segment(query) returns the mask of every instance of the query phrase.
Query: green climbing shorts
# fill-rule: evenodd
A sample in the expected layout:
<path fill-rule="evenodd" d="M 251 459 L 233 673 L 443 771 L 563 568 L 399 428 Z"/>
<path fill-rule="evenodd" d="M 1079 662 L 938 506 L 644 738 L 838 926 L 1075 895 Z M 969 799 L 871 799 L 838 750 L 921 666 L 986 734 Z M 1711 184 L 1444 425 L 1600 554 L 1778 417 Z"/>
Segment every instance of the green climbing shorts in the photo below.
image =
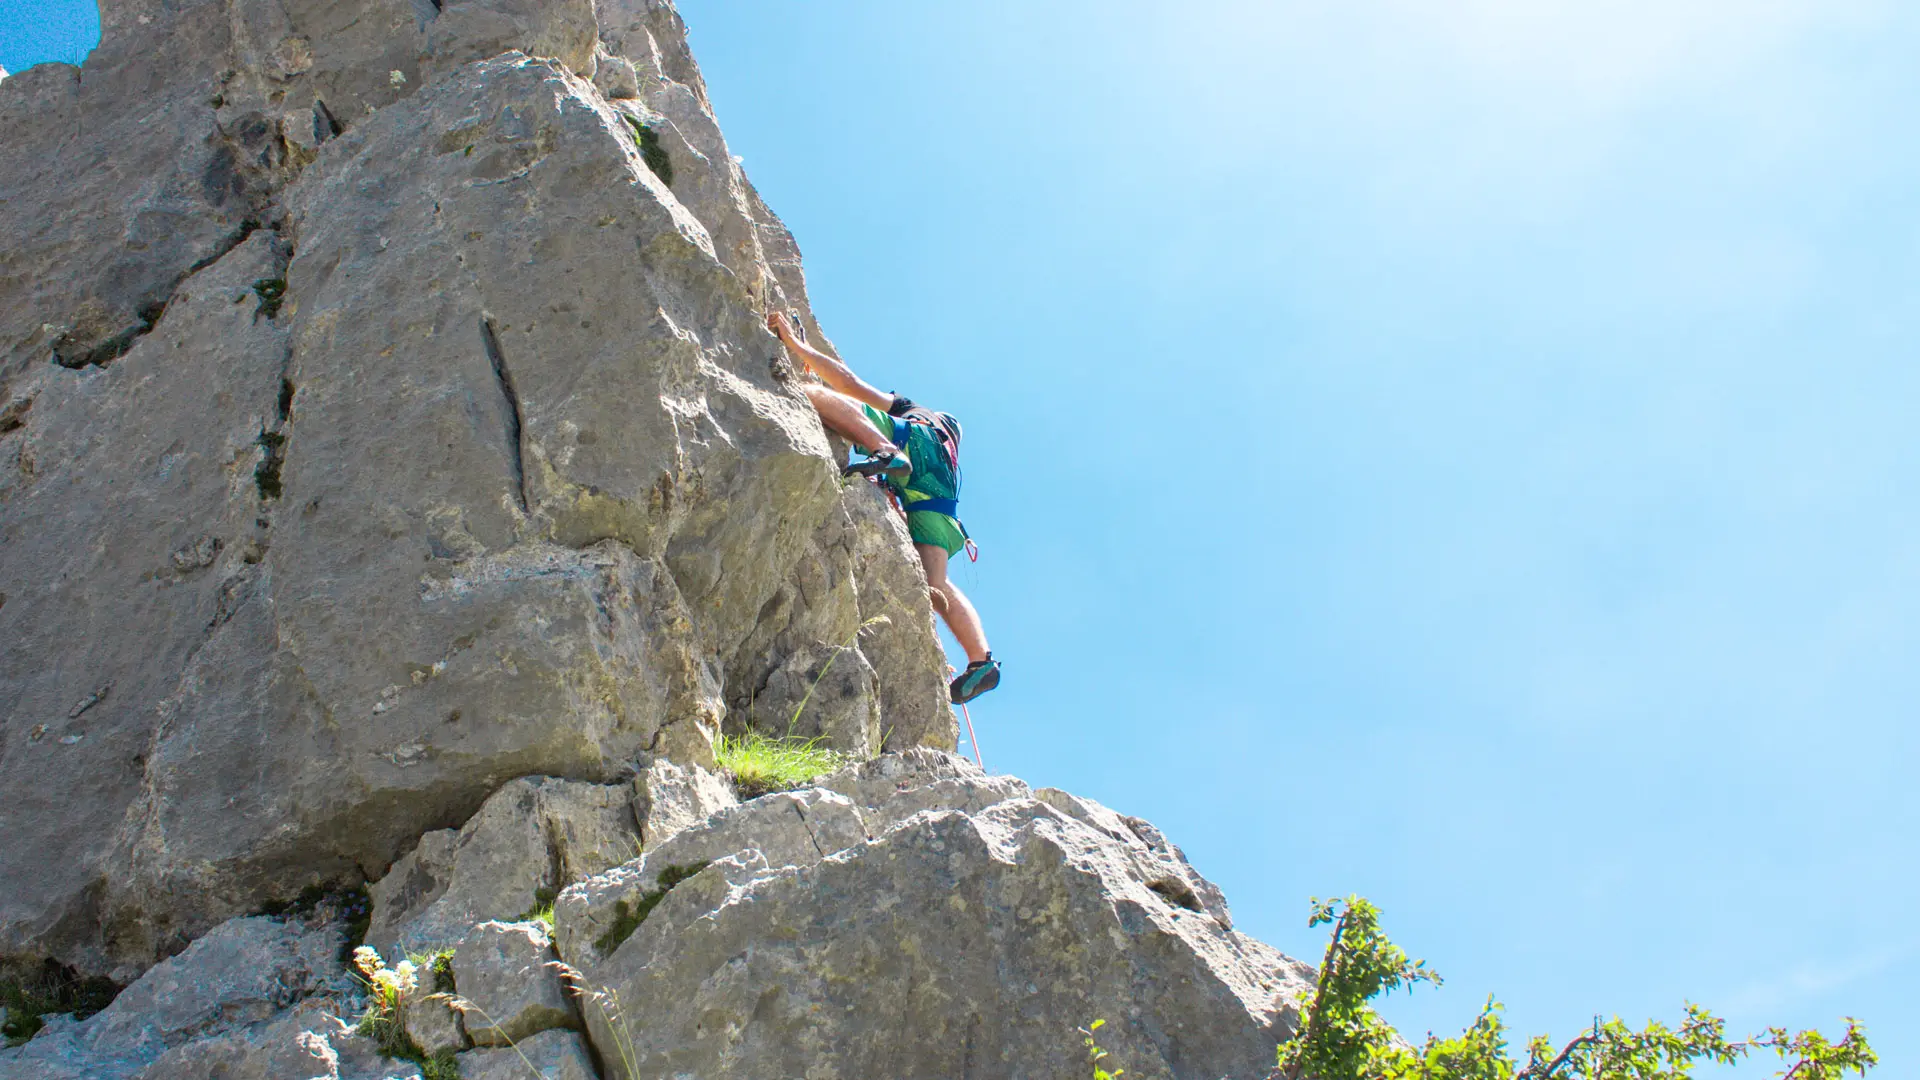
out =
<path fill-rule="evenodd" d="M 910 537 L 914 543 L 942 547 L 951 558 L 961 552 L 965 546 L 965 536 L 957 520 L 950 516 L 932 511 L 913 511 L 908 503 L 907 521 Z"/>

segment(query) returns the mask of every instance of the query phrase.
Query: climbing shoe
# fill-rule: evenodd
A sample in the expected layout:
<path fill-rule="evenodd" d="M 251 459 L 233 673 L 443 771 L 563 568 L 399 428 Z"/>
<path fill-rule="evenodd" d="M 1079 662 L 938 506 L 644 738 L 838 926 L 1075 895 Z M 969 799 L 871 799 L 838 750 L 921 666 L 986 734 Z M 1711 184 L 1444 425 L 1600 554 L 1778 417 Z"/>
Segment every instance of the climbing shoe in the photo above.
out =
<path fill-rule="evenodd" d="M 896 448 L 889 445 L 884 446 L 867 453 L 865 459 L 851 462 L 842 468 L 842 476 L 857 475 L 870 478 L 879 477 L 903 484 L 912 471 L 911 461 Z"/>
<path fill-rule="evenodd" d="M 986 659 L 972 663 L 950 683 L 950 696 L 953 703 L 958 704 L 964 703 L 998 686 L 1001 664 L 989 654 Z"/>

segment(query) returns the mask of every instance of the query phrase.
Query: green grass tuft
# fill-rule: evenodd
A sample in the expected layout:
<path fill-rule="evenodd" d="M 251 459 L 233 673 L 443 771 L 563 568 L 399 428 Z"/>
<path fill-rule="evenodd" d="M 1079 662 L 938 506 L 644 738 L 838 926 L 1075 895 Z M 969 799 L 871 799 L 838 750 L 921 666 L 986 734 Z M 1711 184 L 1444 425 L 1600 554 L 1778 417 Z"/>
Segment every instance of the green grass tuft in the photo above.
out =
<path fill-rule="evenodd" d="M 554 906 L 558 893 L 553 889 L 539 886 L 535 891 L 535 903 L 533 907 L 522 913 L 513 920 L 518 922 L 535 921 L 543 923 L 550 933 L 554 928 Z"/>
<path fill-rule="evenodd" d="M 431 953 L 409 953 L 408 958 L 419 969 L 430 973 L 431 980 L 430 993 L 454 993 L 456 989 L 451 964 L 455 949 L 450 946 Z"/>
<path fill-rule="evenodd" d="M 731 774 L 737 795 L 743 799 L 806 786 L 819 777 L 836 770 L 852 761 L 853 757 L 821 745 L 821 738 L 769 737 L 754 730 L 740 736 L 723 736 L 714 749 L 719 767 Z"/>
<path fill-rule="evenodd" d="M 635 932 L 661 900 L 678 884 L 692 877 L 709 865 L 708 861 L 666 866 L 656 877 L 657 888 L 643 892 L 639 900 L 631 905 L 624 899 L 616 901 L 614 922 L 605 933 L 595 940 L 595 948 L 604 956 L 610 954 Z"/>

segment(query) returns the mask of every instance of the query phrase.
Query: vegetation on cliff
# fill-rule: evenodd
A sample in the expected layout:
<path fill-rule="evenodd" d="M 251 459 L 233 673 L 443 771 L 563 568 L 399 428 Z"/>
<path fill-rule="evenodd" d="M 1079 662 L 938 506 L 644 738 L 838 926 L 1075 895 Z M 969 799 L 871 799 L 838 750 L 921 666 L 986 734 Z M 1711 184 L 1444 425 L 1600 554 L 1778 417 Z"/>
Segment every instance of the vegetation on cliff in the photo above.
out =
<path fill-rule="evenodd" d="M 1728 1038 L 1725 1021 L 1689 1002 L 1677 1027 L 1654 1021 L 1636 1029 L 1618 1018 L 1595 1021 L 1591 1030 L 1557 1046 L 1546 1034 L 1528 1039 L 1524 1064 L 1511 1053 L 1500 1004 L 1491 998 L 1468 1029 L 1448 1039 L 1430 1034 L 1418 1048 L 1402 1042 L 1369 1003 L 1382 994 L 1425 981 L 1438 986 L 1442 978 L 1422 960 L 1412 960 L 1381 931 L 1378 908 L 1356 895 L 1345 900 L 1313 900 L 1309 926 L 1332 924 L 1328 948 L 1296 1036 L 1278 1049 L 1275 1080 L 1633 1080 L 1684 1080 L 1700 1062 L 1732 1065 L 1752 1055 L 1772 1053 L 1782 1062 L 1781 1080 L 1832 1080 L 1848 1072 L 1863 1074 L 1878 1061 L 1861 1025 L 1849 1017 L 1844 1034 L 1835 1042 L 1813 1029 L 1792 1033 L 1778 1026 L 1741 1039 Z"/>

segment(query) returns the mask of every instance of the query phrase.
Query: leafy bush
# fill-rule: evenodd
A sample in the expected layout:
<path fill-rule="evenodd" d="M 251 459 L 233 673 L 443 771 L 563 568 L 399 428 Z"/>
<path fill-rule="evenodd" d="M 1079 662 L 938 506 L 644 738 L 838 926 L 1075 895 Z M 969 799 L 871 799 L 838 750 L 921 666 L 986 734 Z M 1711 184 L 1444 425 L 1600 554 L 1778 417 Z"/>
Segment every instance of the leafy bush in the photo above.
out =
<path fill-rule="evenodd" d="M 1397 1042 L 1390 1027 L 1366 1004 L 1380 993 L 1424 981 L 1439 985 L 1441 977 L 1388 940 L 1379 927 L 1379 910 L 1357 895 L 1344 901 L 1313 900 L 1309 926 L 1333 924 L 1329 946 L 1296 1036 L 1278 1048 L 1276 1077 L 1285 1080 L 1685 1080 L 1696 1061 L 1733 1064 L 1757 1050 L 1773 1052 L 1786 1064 L 1781 1080 L 1832 1080 L 1849 1071 L 1862 1075 L 1878 1061 L 1858 1023 L 1848 1018 L 1842 1039 L 1832 1043 L 1814 1029 L 1791 1035 L 1780 1027 L 1740 1040 L 1727 1039 L 1724 1021 L 1690 1003 L 1677 1029 L 1654 1021 L 1637 1031 L 1616 1018 L 1595 1026 L 1557 1050 L 1545 1035 L 1530 1039 L 1525 1066 L 1509 1055 L 1500 1004 L 1491 998 L 1471 1027 L 1456 1038 L 1430 1036 L 1417 1050 Z"/>
<path fill-rule="evenodd" d="M 1092 1071 L 1092 1080 L 1117 1080 L 1126 1070 L 1117 1069 L 1110 1072 L 1100 1063 L 1110 1055 L 1097 1045 L 1095 1033 L 1105 1024 L 1105 1019 L 1096 1019 L 1086 1027 L 1080 1029 Z"/>

